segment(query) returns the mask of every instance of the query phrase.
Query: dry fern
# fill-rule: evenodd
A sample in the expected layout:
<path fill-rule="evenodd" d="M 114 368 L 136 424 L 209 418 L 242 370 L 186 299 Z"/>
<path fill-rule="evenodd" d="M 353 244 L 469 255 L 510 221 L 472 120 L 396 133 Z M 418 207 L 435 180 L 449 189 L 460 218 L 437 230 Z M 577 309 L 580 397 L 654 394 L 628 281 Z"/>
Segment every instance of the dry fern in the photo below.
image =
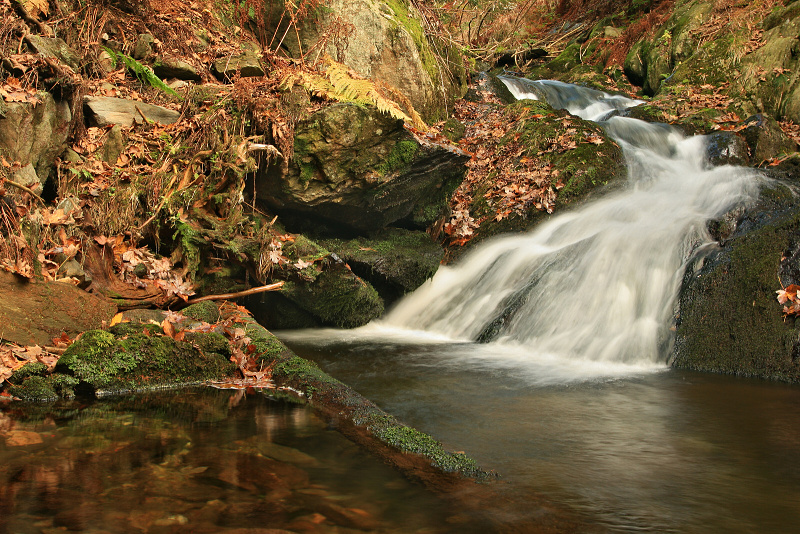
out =
<path fill-rule="evenodd" d="M 323 75 L 303 70 L 292 70 L 285 76 L 280 85 L 281 90 L 288 90 L 295 85 L 301 86 L 316 96 L 343 102 L 350 102 L 367 105 L 375 105 L 379 111 L 411 124 L 418 130 L 427 131 L 427 126 L 408 100 L 398 91 L 381 82 L 374 83 L 370 80 L 358 77 L 351 69 L 326 55 L 323 59 L 324 68 Z M 379 87 L 387 88 L 395 98 L 400 98 L 408 111 L 408 115 L 396 101 L 386 96 L 380 91 Z"/>

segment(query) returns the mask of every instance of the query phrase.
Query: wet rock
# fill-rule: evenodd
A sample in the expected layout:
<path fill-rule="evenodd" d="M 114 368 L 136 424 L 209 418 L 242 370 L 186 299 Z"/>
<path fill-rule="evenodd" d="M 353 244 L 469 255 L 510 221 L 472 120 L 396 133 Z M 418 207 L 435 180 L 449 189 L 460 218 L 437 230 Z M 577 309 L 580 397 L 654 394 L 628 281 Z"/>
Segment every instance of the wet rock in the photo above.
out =
<path fill-rule="evenodd" d="M 787 154 L 796 151 L 798 145 L 785 135 L 776 120 L 766 114 L 756 114 L 745 121 L 746 126 L 741 133 L 744 137 L 748 145 L 753 163 L 758 164 L 782 154 Z"/>
<path fill-rule="evenodd" d="M 137 60 L 142 60 L 144 59 L 153 53 L 153 47 L 155 40 L 151 34 L 139 34 L 132 53 L 132 57 Z"/>
<path fill-rule="evenodd" d="M 86 114 L 95 126 L 104 126 L 117 124 L 128 127 L 134 124 L 144 122 L 142 115 L 149 121 L 165 125 L 174 123 L 180 118 L 180 113 L 163 107 L 138 101 L 109 97 L 100 97 L 84 96 L 84 103 Z"/>
<path fill-rule="evenodd" d="M 763 189 L 757 205 L 747 209 L 741 217 L 736 230 L 721 247 L 694 261 L 687 270 L 680 296 L 680 310 L 672 365 L 681 368 L 771 379 L 800 383 L 800 324 L 794 319 L 784 320 L 781 306 L 775 298 L 775 291 L 792 283 L 800 283 L 796 275 L 800 271 L 795 250 L 800 239 L 800 205 L 789 186 L 779 183 L 772 183 Z"/>
<path fill-rule="evenodd" d="M 747 165 L 749 161 L 748 148 L 747 144 L 743 138 L 735 133 L 726 131 L 724 132 L 716 132 L 706 136 L 707 141 L 706 152 L 708 162 L 713 166 L 726 165 Z"/>
<path fill-rule="evenodd" d="M 68 46 L 65 41 L 59 38 L 55 38 L 45 37 L 33 34 L 26 34 L 25 40 L 29 47 L 36 53 L 46 57 L 52 58 L 63 64 L 68 66 L 74 71 L 78 72 L 81 59 L 79 54 Z"/>
<path fill-rule="evenodd" d="M 200 82 L 201 78 L 194 66 L 181 60 L 176 58 L 163 57 L 156 60 L 153 66 L 154 73 L 161 79 L 174 78 L 181 80 L 186 80 Z"/>
<path fill-rule="evenodd" d="M 329 227 L 334 234 L 373 232 L 392 223 L 413 228 L 424 229 L 449 211 L 449 198 L 465 175 L 468 156 L 461 151 L 430 143 L 424 143 L 403 127 L 403 122 L 381 113 L 375 108 L 346 103 L 325 107 L 299 123 L 296 128 L 293 161 L 276 163 L 261 171 L 256 184 L 258 197 L 284 217 L 284 222 L 302 231 L 306 229 L 319 231 L 320 227 Z"/>

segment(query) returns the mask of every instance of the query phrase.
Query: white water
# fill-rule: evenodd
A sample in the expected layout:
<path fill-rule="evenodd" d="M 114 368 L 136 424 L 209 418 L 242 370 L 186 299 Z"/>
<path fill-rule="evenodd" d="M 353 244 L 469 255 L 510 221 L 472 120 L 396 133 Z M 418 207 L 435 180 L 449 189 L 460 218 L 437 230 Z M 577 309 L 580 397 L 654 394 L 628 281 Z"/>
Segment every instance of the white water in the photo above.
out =
<path fill-rule="evenodd" d="M 703 137 L 684 138 L 675 128 L 617 116 L 607 118 L 610 113 L 641 102 L 557 82 L 537 82 L 507 77 L 503 80 L 518 99 L 546 97 L 551 103 L 584 118 L 601 121 L 608 132 L 623 148 L 628 165 L 628 186 L 578 210 L 558 215 L 528 234 L 497 239 L 477 248 L 454 267 L 442 267 L 433 279 L 404 300 L 381 321 L 367 328 L 375 333 L 407 329 L 455 340 L 477 340 L 486 327 L 503 311 L 513 296 L 525 300 L 503 325 L 493 343 L 517 348 L 506 352 L 518 361 L 522 347 L 529 361 L 570 368 L 581 364 L 608 364 L 611 375 L 622 374 L 620 365 L 633 369 L 664 368 L 669 342 L 673 308 L 687 259 L 699 245 L 710 242 L 705 222 L 757 197 L 758 175 L 752 170 L 732 166 L 710 167 L 705 160 L 705 142 Z"/>

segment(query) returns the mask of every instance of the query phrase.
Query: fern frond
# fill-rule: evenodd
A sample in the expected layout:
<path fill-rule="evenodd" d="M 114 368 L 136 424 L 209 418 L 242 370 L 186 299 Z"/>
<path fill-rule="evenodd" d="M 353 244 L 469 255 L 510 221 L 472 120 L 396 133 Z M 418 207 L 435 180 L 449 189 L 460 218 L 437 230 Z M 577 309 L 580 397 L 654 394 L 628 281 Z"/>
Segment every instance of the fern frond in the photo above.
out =
<path fill-rule="evenodd" d="M 111 56 L 114 60 L 115 67 L 121 61 L 142 83 L 146 83 L 172 96 L 181 98 L 179 94 L 167 85 L 159 78 L 155 74 L 151 68 L 142 64 L 133 58 L 123 53 L 114 50 L 107 47 L 103 47 Z"/>
<path fill-rule="evenodd" d="M 324 76 L 301 70 L 291 70 L 284 77 L 279 86 L 281 90 L 288 90 L 294 85 L 300 85 L 314 95 L 342 102 L 350 102 L 366 105 L 375 105 L 380 112 L 412 124 L 418 130 L 427 131 L 428 127 L 406 97 L 396 89 L 380 90 L 384 88 L 390 88 L 387 84 L 360 78 L 346 66 L 326 55 L 323 59 L 325 65 Z M 394 100 L 383 95 L 384 91 L 401 100 L 402 104 L 409 113 L 404 112 L 402 107 Z"/>

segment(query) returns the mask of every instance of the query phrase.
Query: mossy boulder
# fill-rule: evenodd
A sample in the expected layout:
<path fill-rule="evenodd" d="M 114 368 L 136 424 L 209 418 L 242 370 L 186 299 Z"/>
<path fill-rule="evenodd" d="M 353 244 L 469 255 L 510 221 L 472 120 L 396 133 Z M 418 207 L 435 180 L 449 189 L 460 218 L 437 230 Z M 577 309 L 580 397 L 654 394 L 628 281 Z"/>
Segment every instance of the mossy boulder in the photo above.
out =
<path fill-rule="evenodd" d="M 301 231 L 330 227 L 334 233 L 369 233 L 393 223 L 416 228 L 425 228 L 447 213 L 449 197 L 464 177 L 469 156 L 459 150 L 433 143 L 424 143 L 403 126 L 403 122 L 380 112 L 376 108 L 347 103 L 341 103 L 324 108 L 299 123 L 296 128 L 293 159 L 268 166 L 259 176 L 256 185 L 258 198 L 281 215 L 285 224 Z"/>
<path fill-rule="evenodd" d="M 95 330 L 84 333 L 60 358 L 56 367 L 56 371 L 73 376 L 80 381 L 78 388 L 84 388 L 99 396 L 130 391 L 137 391 L 194 384 L 232 376 L 237 367 L 229 360 L 228 344 L 217 333 L 195 334 L 191 341 L 179 341 L 161 334 L 161 328 L 155 325 L 126 323 L 127 327 L 119 336 L 109 331 Z"/>
<path fill-rule="evenodd" d="M 358 238 L 348 241 L 335 239 L 323 241 L 323 245 L 335 253 L 348 264 L 354 273 L 371 284 L 378 292 L 386 304 L 392 303 L 407 293 L 412 292 L 435 274 L 444 256 L 444 250 L 424 232 L 393 229 L 385 230 L 371 238 Z"/>
<path fill-rule="evenodd" d="M 355 274 L 344 261 L 317 242 L 303 235 L 297 235 L 293 243 L 288 244 L 282 251 L 294 266 L 301 263 L 305 265 L 299 272 L 293 269 L 283 273 L 288 279 L 280 292 L 265 293 L 247 299 L 243 302 L 251 310 L 260 323 L 272 329 L 288 329 L 330 326 L 349 328 L 360 326 L 381 315 L 384 310 L 383 301 L 373 286 Z"/>
<path fill-rule="evenodd" d="M 800 323 L 791 318 L 784 318 L 775 293 L 782 285 L 799 284 L 800 262 L 792 252 L 800 241 L 800 206 L 790 186 L 782 183 L 773 183 L 766 186 L 757 205 L 747 210 L 740 219 L 736 231 L 725 239 L 722 246 L 688 267 L 680 297 L 680 307 L 675 351 L 671 362 L 673 367 L 771 379 L 800 383 Z"/>
<path fill-rule="evenodd" d="M 296 28 L 287 29 L 290 17 L 282 16 L 285 4 L 281 1 L 266 2 L 266 10 L 263 15 L 267 34 L 285 37 L 280 42 L 283 52 L 298 59 L 312 49 L 317 56 L 324 52 L 365 77 L 386 83 L 403 93 L 426 121 L 435 122 L 445 118 L 454 101 L 466 92 L 466 72 L 461 52 L 449 42 L 427 33 L 422 26 L 423 18 L 413 3 L 408 0 L 330 0 L 299 21 Z"/>
<path fill-rule="evenodd" d="M 516 150 L 516 162 L 537 161 L 540 166 L 548 168 L 553 180 L 553 188 L 558 188 L 554 210 L 562 210 L 579 204 L 608 186 L 623 183 L 626 172 L 621 148 L 609 138 L 598 124 L 571 115 L 563 110 L 555 110 L 543 101 L 523 100 L 506 107 L 504 113 L 505 120 L 515 125 L 499 140 L 500 147 L 514 143 L 522 147 Z M 522 210 L 514 210 L 506 217 L 499 220 L 495 217 L 495 209 L 483 194 L 494 186 L 494 175 L 490 174 L 475 185 L 469 210 L 472 217 L 482 222 L 469 242 L 471 246 L 487 238 L 501 233 L 525 231 L 548 217 L 548 213 L 531 203 Z M 454 249 L 456 254 L 465 249 Z M 512 168 L 519 163 L 511 162 Z"/>

